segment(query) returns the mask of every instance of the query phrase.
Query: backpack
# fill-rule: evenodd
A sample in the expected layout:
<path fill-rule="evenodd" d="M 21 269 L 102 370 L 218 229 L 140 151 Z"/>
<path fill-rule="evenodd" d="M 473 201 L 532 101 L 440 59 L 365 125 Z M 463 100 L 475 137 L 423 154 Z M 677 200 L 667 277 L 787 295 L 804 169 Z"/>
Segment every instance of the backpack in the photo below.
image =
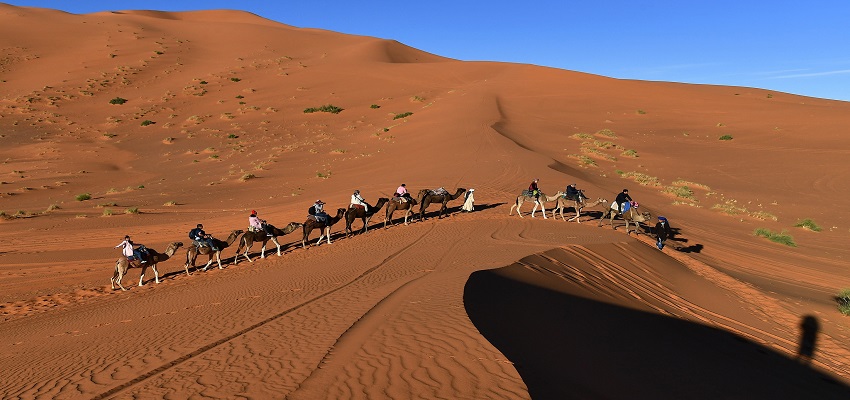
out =
<path fill-rule="evenodd" d="M 315 206 L 311 206 L 308 210 L 308 214 L 311 215 L 316 215 L 316 213 Z"/>
<path fill-rule="evenodd" d="M 190 230 L 188 235 L 190 239 L 195 240 L 196 236 L 197 238 L 197 233 L 199 230 L 199 228 L 195 228 L 191 230 Z"/>

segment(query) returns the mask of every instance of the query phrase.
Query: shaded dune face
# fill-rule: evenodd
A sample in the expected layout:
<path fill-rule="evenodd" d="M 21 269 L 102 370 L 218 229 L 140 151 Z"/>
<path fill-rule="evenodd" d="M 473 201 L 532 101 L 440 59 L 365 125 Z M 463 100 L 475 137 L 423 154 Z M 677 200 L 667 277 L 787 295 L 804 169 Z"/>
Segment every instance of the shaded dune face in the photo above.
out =
<path fill-rule="evenodd" d="M 644 297 L 641 288 L 619 286 L 618 279 L 582 281 L 578 277 L 591 277 L 600 271 L 587 264 L 567 265 L 551 260 L 572 258 L 562 249 L 556 249 L 503 268 L 476 272 L 471 275 L 464 288 L 464 304 L 470 318 L 480 332 L 515 363 L 533 398 L 619 398 L 656 399 L 674 394 L 678 397 L 697 398 L 758 397 L 766 395 L 778 398 L 847 398 L 850 388 L 829 375 L 816 371 L 783 353 L 736 334 L 683 317 L 684 298 L 657 295 L 666 299 Z M 625 301 L 623 293 L 636 290 L 639 302 Z M 640 304 L 642 299 L 657 305 Z M 686 298 L 689 293 L 678 293 Z M 722 308 L 729 305 L 711 305 Z"/>

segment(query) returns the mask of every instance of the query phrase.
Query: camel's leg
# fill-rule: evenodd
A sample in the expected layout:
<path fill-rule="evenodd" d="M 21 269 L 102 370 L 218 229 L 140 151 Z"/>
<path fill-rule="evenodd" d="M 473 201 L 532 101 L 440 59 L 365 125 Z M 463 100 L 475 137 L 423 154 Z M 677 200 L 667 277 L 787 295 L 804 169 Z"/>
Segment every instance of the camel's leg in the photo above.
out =
<path fill-rule="evenodd" d="M 159 284 L 160 283 L 158 271 L 156 267 L 156 264 L 152 264 L 151 267 L 154 273 L 155 279 L 155 283 Z"/>
<path fill-rule="evenodd" d="M 277 256 L 281 256 L 281 246 L 276 237 L 272 235 L 271 240 L 276 246 L 277 250 Z"/>
<path fill-rule="evenodd" d="M 253 262 L 249 255 L 250 248 L 253 246 L 248 246 L 250 247 L 246 247 L 246 249 L 243 255 L 249 262 Z M 238 252 L 237 254 L 237 259 L 238 257 Z"/>
<path fill-rule="evenodd" d="M 410 209 L 406 209 L 408 210 L 405 210 L 404 221 L 404 225 L 409 225 L 408 218 L 409 214 L 410 216 Z"/>
<path fill-rule="evenodd" d="M 113 291 L 115 288 L 116 279 L 119 277 L 119 271 L 120 261 L 118 261 L 117 263 L 116 261 L 115 270 L 113 276 L 111 279 L 111 287 Z"/>
<path fill-rule="evenodd" d="M 122 286 L 121 279 L 122 281 L 124 275 L 124 271 L 122 271 L 122 268 L 118 268 L 117 273 L 118 276 L 117 277 L 116 282 L 122 291 L 126 291 L 127 289 Z"/>
<path fill-rule="evenodd" d="M 223 269 L 221 260 L 220 256 L 221 252 L 219 251 L 218 250 L 215 254 L 216 259 L 217 261 L 218 267 L 219 269 Z"/>
<path fill-rule="evenodd" d="M 331 244 L 331 240 L 330 227 L 326 227 L 325 230 L 326 235 L 327 239 L 327 243 L 330 244 Z"/>
<path fill-rule="evenodd" d="M 144 276 L 147 268 L 147 264 L 142 264 L 140 278 L 138 286 L 143 286 Z"/>
<path fill-rule="evenodd" d="M 211 253 L 210 252 L 208 261 L 207 263 L 202 270 L 202 271 L 206 271 L 213 262 L 213 254 Z"/>
<path fill-rule="evenodd" d="M 265 252 L 267 243 L 267 239 L 266 241 L 263 241 L 261 249 L 261 257 L 259 257 L 265 259 Z"/>

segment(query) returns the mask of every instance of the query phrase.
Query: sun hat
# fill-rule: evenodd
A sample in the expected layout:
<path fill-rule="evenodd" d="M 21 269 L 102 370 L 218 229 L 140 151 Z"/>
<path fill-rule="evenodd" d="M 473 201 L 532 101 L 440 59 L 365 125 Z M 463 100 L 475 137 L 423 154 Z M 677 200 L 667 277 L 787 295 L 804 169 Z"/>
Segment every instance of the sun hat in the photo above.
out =
<path fill-rule="evenodd" d="M 469 192 L 473 192 L 476 190 L 474 188 L 470 188 L 469 191 Z"/>
<path fill-rule="evenodd" d="M 256 210 L 252 210 L 251 213 L 252 214 L 257 214 L 257 211 Z"/>
<path fill-rule="evenodd" d="M 324 202 L 319 199 L 319 200 L 316 201 L 316 203 L 321 204 L 325 204 Z"/>
<path fill-rule="evenodd" d="M 662 216 L 660 216 L 657 218 L 661 221 L 667 221 L 666 217 Z"/>

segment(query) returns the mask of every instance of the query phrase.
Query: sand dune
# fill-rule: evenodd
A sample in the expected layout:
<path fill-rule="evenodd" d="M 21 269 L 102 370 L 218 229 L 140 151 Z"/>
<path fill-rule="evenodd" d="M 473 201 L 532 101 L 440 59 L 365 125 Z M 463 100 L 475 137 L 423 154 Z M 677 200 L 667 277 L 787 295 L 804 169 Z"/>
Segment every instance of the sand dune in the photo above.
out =
<path fill-rule="evenodd" d="M 0 337 L 4 337 L 0 398 L 214 397 L 365 398 L 597 398 L 720 397 L 847 398 L 848 321 L 836 310 L 836 294 L 846 286 L 850 214 L 834 206 L 849 192 L 845 140 L 850 104 L 749 88 L 632 81 L 527 65 L 453 60 L 387 40 L 288 26 L 245 12 L 227 10 L 181 13 L 131 10 L 80 15 L 0 4 L 0 228 Z M 307 207 L 320 198 L 329 210 L 346 207 L 355 188 L 373 203 L 404 182 L 413 194 L 424 188 L 475 188 L 476 213 L 458 213 L 462 200 L 449 202 L 450 217 L 437 219 L 438 205 L 427 209 L 428 220 L 383 229 L 383 209 L 371 222 L 369 233 L 343 237 L 344 222 L 333 226 L 333 243 L 301 249 L 301 230 L 282 237 L 285 254 L 232 265 L 236 245 L 224 250 L 225 268 L 184 274 L 186 247 L 160 266 L 160 285 L 149 270 L 140 288 L 138 268 L 124 279 L 125 292 L 108 287 L 123 235 L 160 251 L 176 240 L 189 245 L 188 230 L 200 222 L 219 239 L 246 226 L 250 209 L 277 226 L 306 221 Z M 645 211 L 669 217 L 677 235 L 662 252 L 650 239 L 598 224 L 603 205 L 584 210 L 581 225 L 548 218 L 507 215 L 518 194 L 536 177 L 547 194 L 576 182 L 590 197 L 610 200 L 626 186 Z M 760 228 L 789 233 L 797 247 L 783 245 L 752 234 Z M 304 112 L 330 104 L 341 112 Z M 794 226 L 807 218 L 821 231 Z"/>

